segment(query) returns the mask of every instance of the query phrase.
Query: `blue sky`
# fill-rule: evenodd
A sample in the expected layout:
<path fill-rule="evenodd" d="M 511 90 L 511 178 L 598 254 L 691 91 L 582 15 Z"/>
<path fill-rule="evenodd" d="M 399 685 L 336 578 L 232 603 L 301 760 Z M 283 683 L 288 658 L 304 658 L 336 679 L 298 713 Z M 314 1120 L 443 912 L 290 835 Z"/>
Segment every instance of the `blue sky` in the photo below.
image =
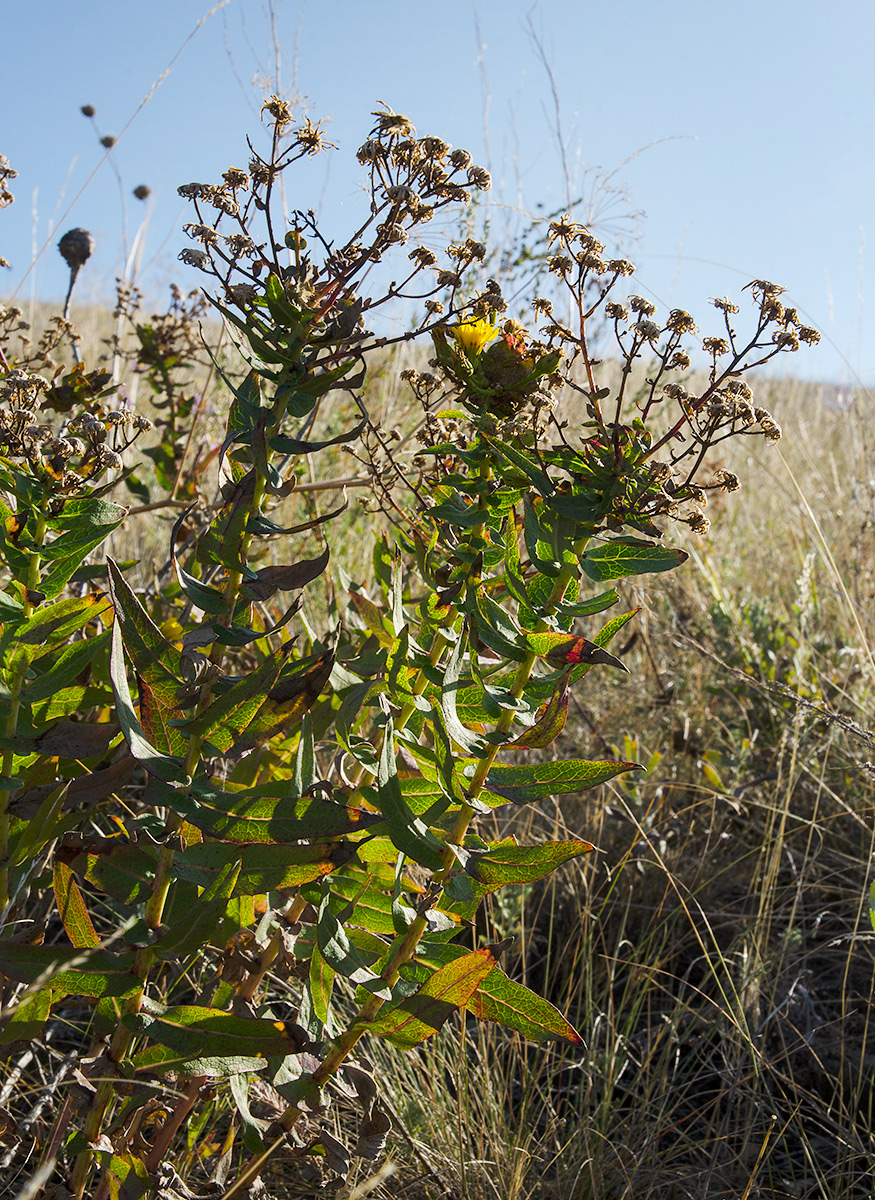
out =
<path fill-rule="evenodd" d="M 80 298 L 106 296 L 122 266 L 122 214 L 118 181 L 79 106 L 94 104 L 101 134 L 122 135 L 112 155 L 125 190 L 129 243 L 148 212 L 140 283 L 157 298 L 172 278 L 193 287 L 199 276 L 175 261 L 188 213 L 175 188 L 188 181 L 213 181 L 230 165 L 246 165 L 246 133 L 258 141 L 260 95 L 277 87 L 304 96 L 310 117 L 324 117 L 339 151 L 308 166 L 289 202 L 322 211 L 328 231 L 341 239 L 361 202 L 362 173 L 354 158 L 380 100 L 411 117 L 419 130 L 468 148 L 495 176 L 488 213 L 495 233 L 565 204 L 568 192 L 595 202 L 593 232 L 637 262 L 634 289 L 707 320 L 709 295 L 735 295 L 754 276 L 775 280 L 825 337 L 821 347 L 781 360 L 789 372 L 859 386 L 875 384 L 875 224 L 875 154 L 872 53 L 875 46 L 875 4 L 870 0 L 798 0 L 794 5 L 766 0 L 626 0 L 623 4 L 573 0 L 444 0 L 440 5 L 389 0 L 229 0 L 210 15 L 210 0 L 93 0 L 75 5 L 66 0 L 0 0 L 0 33 L 4 46 L 0 148 L 17 171 L 15 204 L 0 213 L 0 253 L 13 263 L 0 277 L 0 296 L 62 298 L 68 276 L 54 245 L 65 229 L 84 225 L 97 237 L 98 250 L 82 277 Z M 145 206 L 130 194 L 142 182 L 153 189 Z M 33 251 L 49 240 L 49 248 L 31 269 Z"/>

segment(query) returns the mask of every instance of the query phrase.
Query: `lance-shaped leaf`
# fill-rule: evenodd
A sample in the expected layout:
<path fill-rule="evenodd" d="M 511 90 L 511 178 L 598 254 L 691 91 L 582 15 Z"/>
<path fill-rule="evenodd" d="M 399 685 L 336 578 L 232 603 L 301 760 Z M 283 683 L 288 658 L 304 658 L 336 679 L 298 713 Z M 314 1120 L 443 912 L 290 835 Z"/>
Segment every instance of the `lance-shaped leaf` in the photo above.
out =
<path fill-rule="evenodd" d="M 242 594 L 252 600 L 261 601 L 267 600 L 278 591 L 289 591 L 301 589 L 321 575 L 327 568 L 330 556 L 330 548 L 326 547 L 323 554 L 313 559 L 302 560 L 297 563 L 286 566 L 269 566 L 258 571 L 255 579 L 246 580 L 241 587 Z"/>
<path fill-rule="evenodd" d="M 31 618 L 9 629 L 5 629 L 0 640 L 0 654 L 9 656 L 7 662 L 8 670 L 29 664 L 44 655 L 55 651 L 76 631 L 105 612 L 110 604 L 103 593 L 91 593 L 83 597 L 60 601 L 40 607 Z"/>
<path fill-rule="evenodd" d="M 466 1004 L 466 1009 L 479 1019 L 494 1022 L 536 1041 L 559 1040 L 580 1047 L 584 1041 L 578 1032 L 556 1007 L 524 985 L 511 979 L 497 964 L 481 983 Z M 467 953 L 464 948 L 451 943 L 430 942 L 427 946 L 422 946 L 416 959 L 439 965 L 454 961 Z"/>
<path fill-rule="evenodd" d="M 336 973 L 325 959 L 317 942 L 312 945 L 308 975 L 309 990 L 313 1013 L 323 1029 L 330 1035 L 332 1033 L 330 1012 L 332 992 Z"/>
<path fill-rule="evenodd" d="M 42 576 L 39 587 L 47 599 L 52 599 L 61 593 L 70 578 L 79 567 L 88 553 L 103 542 L 110 533 L 121 524 L 127 514 L 127 510 L 117 505 L 91 497 L 67 500 L 60 515 L 47 521 L 48 526 L 61 531 L 57 539 L 41 548 L 41 557 L 54 563 L 51 569 Z"/>
<path fill-rule="evenodd" d="M 377 1020 L 365 1026 L 368 1031 L 389 1041 L 405 1051 L 412 1048 L 437 1033 L 452 1013 L 467 1005 L 471 997 L 495 966 L 495 959 L 488 949 L 480 949 L 449 963 L 435 971 L 428 981 L 396 1007 L 380 1015 Z"/>
<path fill-rule="evenodd" d="M 477 882 L 477 890 L 483 894 L 495 891 L 508 884 L 528 884 L 543 878 L 567 861 L 593 851 L 595 847 L 591 843 L 580 840 L 546 842 L 537 846 L 521 846 L 506 842 L 500 843 L 484 853 L 470 852 L 465 854 L 464 869 Z"/>
<path fill-rule="evenodd" d="M 468 638 L 468 627 L 464 625 L 444 670 L 441 688 L 441 706 L 446 732 L 463 750 L 466 754 L 476 754 L 483 748 L 483 739 L 465 727 L 458 716 L 457 705 L 457 695 L 460 688 L 462 665 Z"/>
<path fill-rule="evenodd" d="M 28 681 L 22 692 L 22 702 L 31 704 L 55 695 L 68 685 L 88 666 L 100 657 L 109 639 L 109 631 L 105 631 L 95 637 L 88 637 L 74 642 L 52 657 L 45 670 Z"/>
<path fill-rule="evenodd" d="M 689 556 L 686 552 L 644 541 L 621 540 L 613 541 L 587 549 L 581 559 L 581 567 L 588 577 L 598 582 L 629 576 L 672 570 L 686 561 Z"/>
<path fill-rule="evenodd" d="M 192 1005 L 177 1006 L 164 1009 L 155 1004 L 146 1004 L 140 1012 L 123 1017 L 124 1026 L 137 1033 L 146 1033 L 152 1041 L 190 1059 L 208 1058 L 216 1060 L 242 1058 L 259 1061 L 265 1065 L 265 1059 L 298 1054 L 304 1048 L 298 1035 L 282 1022 L 235 1016 L 221 1010 Z"/>
<path fill-rule="evenodd" d="M 0 940 L 0 973 L 11 980 L 31 984 L 39 981 L 41 985 L 50 987 L 55 993 L 86 996 L 110 996 L 121 998 L 132 994 L 142 987 L 141 981 L 133 975 L 134 954 L 115 955 L 105 951 L 68 947 L 19 945 Z"/>
<path fill-rule="evenodd" d="M 317 942 L 323 958 L 332 970 L 381 999 L 386 1000 L 391 999 L 391 987 L 368 967 L 350 941 L 329 904 L 330 890 L 325 886 L 317 922 Z"/>
<path fill-rule="evenodd" d="M 557 795 L 581 792 L 626 771 L 643 769 L 642 764 L 626 761 L 591 761 L 574 759 L 556 762 L 515 766 L 498 764 L 491 768 L 486 780 L 486 789 L 516 804 L 535 802 Z"/>
<path fill-rule="evenodd" d="M 176 539 L 183 523 L 190 512 L 190 508 L 183 512 L 173 526 L 170 543 L 171 560 L 181 589 L 192 603 L 203 612 L 214 615 L 223 615 L 227 613 L 228 607 L 223 593 L 197 579 L 184 569 L 179 560 L 176 550 Z"/>
<path fill-rule="evenodd" d="M 270 690 L 274 686 L 293 647 L 289 641 L 278 651 L 270 656 L 254 671 L 233 683 L 227 690 L 211 702 L 207 709 L 181 727 L 189 737 L 198 737 L 208 742 L 222 754 L 227 753 L 236 743 L 252 722 L 265 702 Z"/>
<path fill-rule="evenodd" d="M 318 879 L 336 869 L 337 861 L 349 855 L 350 849 L 341 843 L 318 842 L 306 845 L 274 845 L 261 843 L 245 844 L 218 842 L 203 842 L 176 853 L 172 870 L 176 877 L 194 882 L 202 887 L 209 887 L 220 872 L 234 862 L 240 863 L 239 876 L 229 896 L 259 895 L 301 885 Z"/>
<path fill-rule="evenodd" d="M 172 708 L 182 687 L 180 671 L 181 653 L 166 639 L 145 610 L 113 561 L 109 560 L 109 582 L 116 618 L 120 625 L 126 651 L 139 676 L 146 680 L 152 692 L 164 707 Z"/>
<path fill-rule="evenodd" d="M 314 453 L 331 446 L 352 442 L 357 439 L 367 424 L 367 420 L 362 420 L 358 425 L 343 433 L 327 440 L 315 441 L 300 440 L 283 435 L 278 435 L 270 439 L 270 447 L 279 453 L 295 455 L 302 455 Z"/>
<path fill-rule="evenodd" d="M 50 1015 L 52 999 L 52 992 L 50 988 L 44 988 L 21 999 L 4 1020 L 0 1022 L 0 1046 L 5 1046 L 19 1040 L 31 1040 L 40 1036 Z"/>
<path fill-rule="evenodd" d="M 416 862 L 432 870 L 441 870 L 443 860 L 441 844 L 419 818 L 415 817 L 405 802 L 398 779 L 395 755 L 394 726 L 390 717 L 386 725 L 376 781 L 376 796 L 380 811 L 387 821 L 391 838 L 396 847 Z"/>
<path fill-rule="evenodd" d="M 167 959 L 184 958 L 206 947 L 211 941 L 222 923 L 227 907 L 227 903 L 233 894 L 240 871 L 240 861 L 236 860 L 222 867 L 211 886 L 199 897 L 193 912 L 188 912 L 155 943 L 154 949 L 159 957 Z"/>
<path fill-rule="evenodd" d="M 546 658 L 551 664 L 558 666 L 596 665 L 601 664 L 613 666 L 626 672 L 629 670 L 621 660 L 587 638 L 555 632 L 544 632 L 527 635 L 526 642 L 532 652 L 538 656 Z"/>
<path fill-rule="evenodd" d="M 163 753 L 150 744 L 144 735 L 132 703 L 126 673 L 122 642 L 120 623 L 114 621 L 112 633 L 112 648 L 110 660 L 110 673 L 118 719 L 133 757 L 145 767 L 147 771 L 172 787 L 185 787 L 191 782 L 180 760 Z"/>
<path fill-rule="evenodd" d="M 316 703 L 330 679 L 335 657 L 335 650 L 332 644 L 319 655 L 314 655 L 284 667 L 268 698 L 235 746 L 235 753 L 240 754 L 249 749 L 262 744 L 283 732 L 288 735 Z"/>
<path fill-rule="evenodd" d="M 319 795 L 295 796 L 290 780 L 278 780 L 238 792 L 226 791 L 203 780 L 196 780 L 189 795 L 161 788 L 161 801 L 169 804 L 202 832 L 230 841 L 249 843 L 287 843 L 310 838 L 330 838 L 365 829 L 382 821 L 382 817 L 352 806 L 326 799 Z"/>
<path fill-rule="evenodd" d="M 87 910 L 79 888 L 68 865 L 58 859 L 54 864 L 53 881 L 58 912 L 65 930 L 73 946 L 79 948 L 96 948 L 99 944 L 99 939 Z"/>
<path fill-rule="evenodd" d="M 546 748 L 559 736 L 565 725 L 568 708 L 568 690 L 569 676 L 565 673 L 557 682 L 552 695 L 538 710 L 534 724 L 530 727 L 509 745 L 517 748 Z"/>

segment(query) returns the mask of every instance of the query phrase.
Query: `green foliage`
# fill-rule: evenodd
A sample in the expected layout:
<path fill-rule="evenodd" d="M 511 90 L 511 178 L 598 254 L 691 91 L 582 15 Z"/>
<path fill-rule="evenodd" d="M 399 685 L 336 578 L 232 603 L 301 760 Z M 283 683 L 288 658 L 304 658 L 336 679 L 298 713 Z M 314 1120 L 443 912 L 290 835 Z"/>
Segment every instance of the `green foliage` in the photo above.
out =
<path fill-rule="evenodd" d="M 406 339 L 430 332 L 436 373 L 405 373 L 423 407 L 419 461 L 405 458 L 366 410 L 368 364 L 387 344 L 364 325 L 369 309 L 402 293 L 362 297 L 369 266 L 406 240 L 410 229 L 489 179 L 437 139 L 417 139 L 405 118 L 383 112 L 359 157 L 371 170 L 373 217 L 340 249 L 322 239 L 312 214 L 294 214 L 281 244 L 269 215 L 275 176 L 319 144 L 312 125 L 289 131 L 286 108 L 273 100 L 273 156 L 215 186 L 186 185 L 198 218 L 187 230 L 207 249 L 183 254 L 214 277 L 215 305 L 245 365 L 241 372 L 212 358 L 230 396 L 225 427 L 196 470 L 184 471 L 197 406 L 185 385 L 188 309 L 176 293 L 173 321 L 136 324 L 138 359 L 161 413 L 152 458 L 157 493 L 124 470 L 120 454 L 150 423 L 102 406 L 107 395 L 71 371 L 61 412 L 84 406 L 50 442 L 29 431 L 48 380 L 12 367 L 2 388 L 0 679 L 6 715 L 0 785 L 0 907 L 6 911 L 0 967 L 16 998 L 0 1038 L 35 1037 L 66 998 L 96 1001 L 93 1030 L 110 1033 L 82 1119 L 67 1109 L 72 1195 L 85 1196 L 96 1165 L 114 1194 L 140 1194 L 187 1116 L 186 1095 L 211 1078 L 242 1119 L 251 1161 L 238 1157 L 228 1198 L 244 1194 L 280 1141 L 264 1137 L 248 1105 L 252 1077 L 268 1080 L 281 1100 L 277 1126 L 340 1175 L 349 1167 L 348 1149 L 313 1123 L 345 1074 L 362 1098 L 362 1039 L 415 1051 L 459 1011 L 534 1039 L 580 1047 L 581 1035 L 554 1006 L 501 970 L 502 945 L 468 946 L 483 898 L 505 887 L 533 884 L 594 847 L 581 839 L 527 845 L 478 833 L 478 817 L 583 791 L 641 767 L 633 760 L 549 759 L 574 689 L 591 671 L 627 669 L 609 646 L 635 613 L 589 624 L 619 599 L 611 581 L 675 569 L 687 555 L 661 543 L 660 516 L 702 529 L 705 490 L 727 486 L 721 476 L 697 483 L 711 445 L 732 434 L 775 429 L 738 387 L 742 372 L 779 352 L 788 325 L 772 284 L 755 283 L 756 330 L 748 342 L 736 341 L 695 398 L 676 383 L 691 319 L 675 310 L 662 327 L 605 302 L 629 264 L 600 258 L 603 247 L 568 218 L 552 224 L 550 269 L 581 313 L 576 331 L 550 320 L 539 334 L 497 318 L 506 306 L 494 284 L 462 301 L 462 276 L 483 254 L 474 241 L 449 248 L 453 267 L 429 285 L 430 252 L 414 249 L 405 281 L 445 297 Z M 340 509 L 302 500 L 308 481 L 341 490 L 321 465 L 342 445 L 365 464 L 378 516 L 370 580 L 344 578 Z M 104 496 L 121 483 L 152 506 L 182 509 L 169 537 L 169 569 L 152 581 L 97 551 L 131 514 Z M 596 386 L 585 334 L 596 275 L 626 368 L 646 351 L 654 359 L 649 397 L 629 401 L 626 369 L 615 392 Z M 176 1112 L 151 1143 L 110 1139 L 132 1079 L 162 1090 L 172 1074 Z M 56 914 L 24 944 L 15 918 L 22 895 L 51 886 Z M 358 1144 L 372 1158 L 389 1132 L 371 1079 Z M 553 413 L 562 388 L 577 398 L 583 418 L 573 430 Z M 275 980 L 292 1000 L 294 1019 L 280 1020 Z M 267 214 L 268 243 L 254 240 L 259 214 Z M 209 207 L 227 218 L 221 233 L 206 220 Z M 72 1016 L 86 1045 L 91 1016 Z M 678 404 L 667 422 L 657 398 Z M 275 520 L 288 502 L 296 525 Z M 304 617 L 302 594 L 321 597 Z M 209 495 L 205 464 L 217 470 Z"/>

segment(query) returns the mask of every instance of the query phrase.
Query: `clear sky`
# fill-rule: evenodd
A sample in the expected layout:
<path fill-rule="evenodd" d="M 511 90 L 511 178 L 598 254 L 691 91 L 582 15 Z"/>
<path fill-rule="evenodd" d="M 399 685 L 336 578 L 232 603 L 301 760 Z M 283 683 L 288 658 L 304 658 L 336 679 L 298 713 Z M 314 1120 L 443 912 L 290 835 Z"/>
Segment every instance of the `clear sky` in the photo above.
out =
<path fill-rule="evenodd" d="M 123 225 L 116 166 L 126 195 L 128 243 L 147 214 L 141 281 L 154 296 L 172 279 L 194 287 L 199 275 L 175 261 L 187 212 L 175 189 L 181 182 L 216 180 L 228 166 L 247 164 L 246 134 L 258 141 L 260 96 L 277 88 L 303 96 L 311 118 L 324 117 L 339 150 L 306 170 L 290 203 L 323 209 L 329 231 L 341 240 L 361 200 L 362 171 L 354 159 L 380 100 L 411 117 L 419 130 L 468 148 L 495 178 L 488 214 L 497 233 L 582 196 L 578 220 L 594 212 L 593 232 L 637 262 L 634 289 L 706 320 L 708 296 L 735 294 L 754 276 L 785 284 L 789 298 L 824 335 L 822 346 L 781 360 L 791 372 L 857 386 L 875 386 L 875 301 L 873 201 L 875 197 L 874 0 L 596 0 L 407 0 L 229 0 L 212 11 L 209 0 L 0 0 L 4 68 L 0 76 L 0 148 L 17 171 L 15 204 L 0 213 L 0 252 L 13 266 L 0 275 L 0 296 L 62 298 L 68 274 L 54 246 L 61 232 L 82 225 L 96 234 L 98 250 L 82 277 L 80 299 L 106 296 L 122 263 Z M 109 162 L 79 109 L 94 104 L 100 131 L 120 138 Z M 143 182 L 153 190 L 145 205 L 130 195 Z M 31 270 L 34 254 L 48 239 L 49 247 Z"/>

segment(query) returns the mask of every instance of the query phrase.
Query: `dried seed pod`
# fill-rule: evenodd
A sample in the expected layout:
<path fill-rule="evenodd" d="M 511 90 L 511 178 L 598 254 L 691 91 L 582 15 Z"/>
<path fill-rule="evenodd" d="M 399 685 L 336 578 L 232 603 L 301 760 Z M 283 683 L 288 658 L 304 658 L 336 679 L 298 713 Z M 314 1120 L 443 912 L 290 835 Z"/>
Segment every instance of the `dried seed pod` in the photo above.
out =
<path fill-rule="evenodd" d="M 93 253 L 95 248 L 95 242 L 93 236 L 86 230 L 82 228 L 76 228 L 69 231 L 62 236 L 58 244 L 58 250 L 72 271 L 78 271 Z"/>

